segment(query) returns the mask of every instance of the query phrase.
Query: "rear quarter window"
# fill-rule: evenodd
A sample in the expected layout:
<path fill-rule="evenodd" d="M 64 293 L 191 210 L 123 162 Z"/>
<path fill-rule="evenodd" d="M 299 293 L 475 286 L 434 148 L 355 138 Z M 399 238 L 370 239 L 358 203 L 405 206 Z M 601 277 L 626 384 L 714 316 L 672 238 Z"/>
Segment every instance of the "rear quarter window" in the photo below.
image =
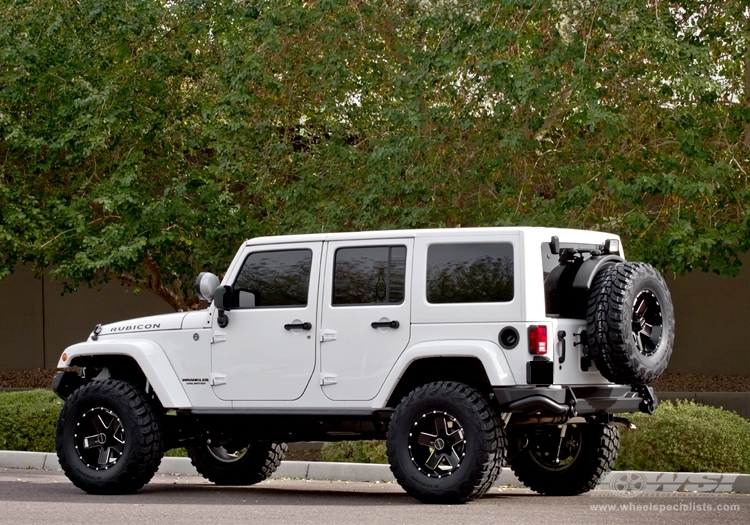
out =
<path fill-rule="evenodd" d="M 509 243 L 446 243 L 429 245 L 427 256 L 426 296 L 427 300 L 431 304 L 509 302 L 513 300 L 514 286 L 513 246 Z"/>

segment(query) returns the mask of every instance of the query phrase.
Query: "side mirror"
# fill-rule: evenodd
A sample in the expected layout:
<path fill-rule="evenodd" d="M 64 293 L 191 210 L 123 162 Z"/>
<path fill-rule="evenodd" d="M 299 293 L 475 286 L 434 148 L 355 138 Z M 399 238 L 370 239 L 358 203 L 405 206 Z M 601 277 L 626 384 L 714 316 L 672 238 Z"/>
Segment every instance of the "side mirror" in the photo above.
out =
<path fill-rule="evenodd" d="M 220 284 L 220 282 L 217 276 L 209 272 L 201 272 L 196 279 L 194 285 L 195 292 L 200 299 L 210 302 L 214 296 L 215 293 Z"/>
<path fill-rule="evenodd" d="M 237 290 L 237 308 L 254 308 L 259 304 L 258 297 L 258 293 L 254 291 L 245 290 L 239 289 L 241 290 Z"/>
<path fill-rule="evenodd" d="M 232 303 L 232 286 L 226 285 L 221 287 L 217 288 L 213 298 L 213 302 L 217 309 L 225 311 L 230 311 Z"/>
<path fill-rule="evenodd" d="M 228 324 L 229 319 L 224 312 L 231 310 L 232 298 L 232 286 L 226 285 L 217 289 L 213 301 L 218 312 L 217 317 L 217 323 L 220 328 L 225 328 Z"/>

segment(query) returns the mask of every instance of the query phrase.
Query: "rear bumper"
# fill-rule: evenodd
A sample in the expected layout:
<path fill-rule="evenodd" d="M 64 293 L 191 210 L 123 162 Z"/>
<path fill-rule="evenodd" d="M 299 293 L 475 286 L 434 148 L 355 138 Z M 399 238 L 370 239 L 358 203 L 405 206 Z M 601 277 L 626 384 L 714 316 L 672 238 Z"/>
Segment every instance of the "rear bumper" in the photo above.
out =
<path fill-rule="evenodd" d="M 493 389 L 496 401 L 502 412 L 518 414 L 539 414 L 557 416 L 570 416 L 596 414 L 607 414 L 641 412 L 652 414 L 658 404 L 658 400 L 650 387 L 642 386 L 605 385 L 601 386 L 587 386 L 560 388 L 542 387 L 498 387 Z"/>

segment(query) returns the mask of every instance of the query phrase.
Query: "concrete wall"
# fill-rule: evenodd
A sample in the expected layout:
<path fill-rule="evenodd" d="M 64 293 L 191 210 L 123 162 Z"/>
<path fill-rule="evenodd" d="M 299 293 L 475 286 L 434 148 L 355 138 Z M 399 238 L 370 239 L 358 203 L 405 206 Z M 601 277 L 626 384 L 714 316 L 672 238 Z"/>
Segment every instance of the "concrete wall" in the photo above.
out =
<path fill-rule="evenodd" d="M 44 281 L 34 278 L 29 269 L 20 266 L 15 273 L 0 282 L 0 371 L 55 367 L 60 354 L 69 345 L 84 340 L 96 324 L 170 312 L 170 306 L 146 291 L 134 296 L 132 289 L 111 282 L 99 291 L 81 287 L 78 292 L 61 296 L 62 287 L 45 276 Z M 676 325 L 675 349 L 668 369 L 673 372 L 719 375 L 737 375 L 750 376 L 750 340 L 744 328 L 750 327 L 750 254 L 743 257 L 744 266 L 738 277 L 721 277 L 713 274 L 695 273 L 680 277 L 667 276 L 667 282 L 675 305 Z"/>
<path fill-rule="evenodd" d="M 741 257 L 743 264 L 739 277 L 722 277 L 712 274 L 694 272 L 680 277 L 668 276 L 666 280 L 675 306 L 676 330 L 675 346 L 668 370 L 674 372 L 715 375 L 735 375 L 750 376 L 750 337 L 745 329 L 750 329 L 750 253 Z"/>
<path fill-rule="evenodd" d="M 40 368 L 54 368 L 63 350 L 68 346 L 86 339 L 97 323 L 106 323 L 129 318 L 172 312 L 170 305 L 148 292 L 142 292 L 136 295 L 131 288 L 110 282 L 99 290 L 81 286 L 76 293 L 62 295 L 62 286 L 45 275 L 43 280 L 35 278 L 29 268 L 18 266 L 13 274 L 0 281 L 0 371 L 10 371 Z"/>

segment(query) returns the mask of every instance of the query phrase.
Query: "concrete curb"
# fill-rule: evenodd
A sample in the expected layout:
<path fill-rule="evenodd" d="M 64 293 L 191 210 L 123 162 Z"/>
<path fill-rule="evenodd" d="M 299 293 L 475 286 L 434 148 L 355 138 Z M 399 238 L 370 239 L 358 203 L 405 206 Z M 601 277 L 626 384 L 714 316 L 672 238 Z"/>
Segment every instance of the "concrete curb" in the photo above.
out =
<path fill-rule="evenodd" d="M 641 481 L 645 491 L 672 492 L 676 491 L 725 493 L 734 492 L 750 493 L 750 474 L 690 473 L 648 472 L 628 472 L 614 471 L 607 474 L 595 490 L 617 490 L 618 481 Z M 284 461 L 271 478 L 290 478 L 358 482 L 394 482 L 395 479 L 388 465 L 375 464 L 319 462 Z M 48 470 L 61 470 L 55 453 L 0 451 L 0 468 Z M 164 457 L 157 472 L 165 475 L 196 476 L 199 475 L 188 458 Z M 523 486 L 509 468 L 504 468 L 494 486 Z"/>

